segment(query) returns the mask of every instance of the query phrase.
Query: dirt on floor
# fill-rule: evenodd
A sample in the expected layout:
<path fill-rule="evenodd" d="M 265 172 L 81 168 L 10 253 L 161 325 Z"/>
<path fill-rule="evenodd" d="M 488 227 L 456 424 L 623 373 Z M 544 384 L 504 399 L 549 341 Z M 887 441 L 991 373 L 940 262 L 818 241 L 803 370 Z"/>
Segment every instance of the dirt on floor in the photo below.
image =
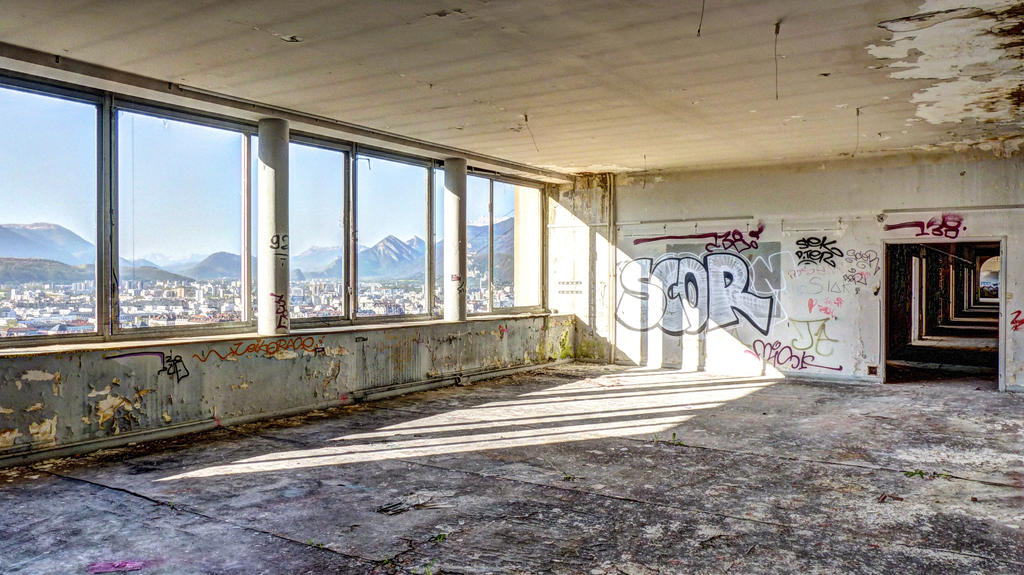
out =
<path fill-rule="evenodd" d="M 119 573 L 161 574 L 285 574 L 310 573 L 476 574 L 891 573 L 1023 573 L 1024 558 L 1024 397 L 961 383 L 852 385 L 584 365 L 569 365 L 376 402 L 0 470 L 0 572 L 7 574 Z"/>

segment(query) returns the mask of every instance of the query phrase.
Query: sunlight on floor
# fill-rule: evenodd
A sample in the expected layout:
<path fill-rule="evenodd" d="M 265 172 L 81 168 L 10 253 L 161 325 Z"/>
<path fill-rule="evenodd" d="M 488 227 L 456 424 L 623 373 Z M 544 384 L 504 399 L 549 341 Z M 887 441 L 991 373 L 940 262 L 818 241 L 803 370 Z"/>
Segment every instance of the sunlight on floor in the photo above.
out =
<path fill-rule="evenodd" d="M 332 439 L 332 445 L 314 449 L 282 451 L 191 471 L 158 480 L 167 481 L 248 473 L 266 472 L 497 449 L 514 448 L 610 437 L 651 436 L 673 428 L 702 410 L 718 407 L 782 381 L 780 377 L 730 377 L 662 370 L 637 369 L 595 378 L 583 379 L 536 392 L 526 393 L 513 400 L 492 402 L 473 407 L 462 408 L 362 433 L 355 433 Z"/>

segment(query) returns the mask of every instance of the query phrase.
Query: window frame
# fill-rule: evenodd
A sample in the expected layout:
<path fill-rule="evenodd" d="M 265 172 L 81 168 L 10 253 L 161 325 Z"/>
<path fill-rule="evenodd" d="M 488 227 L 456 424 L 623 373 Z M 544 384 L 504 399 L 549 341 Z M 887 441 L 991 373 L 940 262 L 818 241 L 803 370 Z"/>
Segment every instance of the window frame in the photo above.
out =
<path fill-rule="evenodd" d="M 350 214 L 352 230 L 351 235 L 351 260 L 348 267 L 351 271 L 351 281 L 349 288 L 351 295 L 349 309 L 353 325 L 432 320 L 437 317 L 431 315 L 433 294 L 433 250 L 429 243 L 433 237 L 433 218 L 431 214 L 433 207 L 433 180 L 436 161 L 428 158 L 403 154 L 372 147 L 353 145 L 352 164 L 351 209 Z M 424 289 L 421 295 L 424 299 L 424 313 L 374 316 L 358 316 L 358 289 L 359 285 L 358 264 L 358 161 L 365 159 L 378 159 L 426 168 L 425 197 L 426 241 L 427 243 L 426 256 Z"/>
<path fill-rule="evenodd" d="M 96 212 L 96 234 L 92 239 L 95 249 L 94 269 L 95 309 L 94 318 L 96 327 L 94 331 L 87 333 L 59 335 L 43 335 L 0 338 L 0 349 L 71 343 L 88 343 L 104 341 L 109 335 L 108 314 L 104 306 L 107 302 L 103 296 L 105 289 L 104 281 L 106 274 L 102 273 L 106 238 L 104 223 L 106 208 L 105 200 L 107 191 L 105 165 L 105 155 L 106 107 L 107 99 L 102 92 L 58 83 L 52 83 L 23 77 L 16 74 L 0 73 L 0 88 L 80 103 L 94 105 L 96 114 L 95 134 L 96 140 L 95 158 L 96 190 L 95 204 Z"/>
<path fill-rule="evenodd" d="M 291 329 L 305 329 L 337 327 L 351 324 L 352 312 L 351 302 L 352 296 L 350 272 L 352 268 L 349 261 L 352 243 L 351 228 L 354 224 L 350 202 L 352 198 L 350 192 L 352 187 L 354 147 L 351 143 L 326 138 L 299 131 L 292 131 L 289 135 L 289 145 L 293 143 L 343 154 L 342 199 L 342 252 L 343 262 L 342 287 L 344 294 L 344 313 L 336 316 L 290 318 Z M 289 215 L 291 212 L 291 197 L 289 193 Z M 291 270 L 292 262 L 289 257 L 289 270 Z"/>
<path fill-rule="evenodd" d="M 210 114 L 197 113 L 143 100 L 114 97 L 110 103 L 109 115 L 110 129 L 110 154 L 109 165 L 110 175 L 109 212 L 111 216 L 109 241 L 111 246 L 107 269 L 110 284 L 110 337 L 112 341 L 183 336 L 195 334 L 212 335 L 238 333 L 255 328 L 257 319 L 252 307 L 246 304 L 248 290 L 245 289 L 246 278 L 252 279 L 252 247 L 249 239 L 253 210 L 251 195 L 254 183 L 249 175 L 249 166 L 244 161 L 252 158 L 251 136 L 257 134 L 256 126 L 251 123 Z M 238 133 L 241 139 L 241 151 L 239 155 L 241 170 L 240 212 L 241 216 L 240 261 L 240 292 L 242 320 L 232 322 L 221 322 L 198 325 L 125 328 L 120 324 L 120 300 L 119 267 L 120 255 L 119 236 L 120 224 L 119 204 L 120 192 L 118 178 L 119 169 L 118 112 L 130 113 Z"/>
<path fill-rule="evenodd" d="M 545 208 L 546 204 L 545 186 L 543 183 L 481 170 L 467 169 L 467 176 L 471 175 L 484 178 L 489 180 L 489 240 L 488 273 L 489 311 L 468 313 L 468 317 L 480 317 L 510 315 L 542 312 L 546 311 L 546 297 L 544 287 L 546 276 L 544 249 L 546 242 Z M 541 302 L 535 305 L 516 306 L 496 308 L 494 304 L 494 182 L 537 189 L 541 196 L 541 213 L 536 216 L 539 220 L 541 231 L 544 236 L 541 240 L 541 251 L 537 265 L 540 270 L 541 286 L 540 285 Z"/>
<path fill-rule="evenodd" d="M 295 318 L 291 329 L 298 331 L 387 323 L 440 321 L 434 295 L 436 288 L 435 228 L 438 215 L 434 213 L 434 201 L 443 191 L 435 182 L 438 171 L 444 169 L 444 160 L 362 144 L 300 130 L 290 131 L 289 142 L 341 152 L 344 156 L 343 209 L 343 238 L 345 315 L 322 318 Z M 119 263 L 118 112 L 122 111 L 239 133 L 242 142 L 241 163 L 242 283 L 252 285 L 255 279 L 251 262 L 255 252 L 251 239 L 257 208 L 251 201 L 256 184 L 251 175 L 251 163 L 257 151 L 252 149 L 252 136 L 258 136 L 257 123 L 253 120 L 201 110 L 197 101 L 196 108 L 0 69 L 0 88 L 93 105 L 96 113 L 96 234 L 92 239 L 96 247 L 94 272 L 96 330 L 90 333 L 0 338 L 0 350 L 47 346 L 154 340 L 181 337 L 250 334 L 256 330 L 257 314 L 250 291 L 242 289 L 242 321 L 198 325 L 125 328 L 120 325 Z M 424 215 L 426 223 L 426 244 L 423 297 L 425 313 L 384 316 L 358 316 L 358 235 L 357 224 L 358 175 L 357 163 L 361 158 L 380 159 L 426 168 Z M 470 314 L 474 317 L 546 312 L 546 262 L 543 253 L 546 246 L 546 183 L 471 167 L 466 174 L 490 179 L 489 230 L 491 242 L 488 261 L 490 311 Z M 539 257 L 541 302 L 535 305 L 494 309 L 493 244 L 493 189 L 495 181 L 538 189 L 540 194 L 541 253 Z"/>

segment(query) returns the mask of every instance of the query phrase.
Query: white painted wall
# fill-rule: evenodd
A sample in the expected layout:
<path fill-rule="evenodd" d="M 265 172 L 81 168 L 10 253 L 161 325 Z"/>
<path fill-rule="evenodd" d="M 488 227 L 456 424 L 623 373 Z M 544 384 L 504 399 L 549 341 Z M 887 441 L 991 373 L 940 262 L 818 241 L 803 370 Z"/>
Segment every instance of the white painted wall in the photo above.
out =
<path fill-rule="evenodd" d="M 1017 254 L 1024 248 L 1024 208 L 1010 207 L 1024 204 L 1024 161 L 986 156 L 905 156 L 818 164 L 708 172 L 685 172 L 618 178 L 615 193 L 617 263 L 615 341 L 619 361 L 697 369 L 700 336 L 706 337 L 707 370 L 741 374 L 778 371 L 793 375 L 881 381 L 867 369 L 882 364 L 883 247 L 886 241 L 968 241 L 1005 239 L 1003 293 L 1006 299 L 1001 325 L 1005 354 L 1005 388 L 1024 389 L 1024 333 L 1012 329 L 1011 314 L 1024 306 L 1024 263 Z M 706 315 L 660 293 L 683 289 L 679 268 L 695 272 L 690 297 L 700 307 L 708 305 Z M 825 237 L 830 253 L 815 263 L 801 263 L 806 249 L 800 240 Z M 732 266 L 736 275 L 750 274 L 750 286 L 726 285 L 722 269 Z M 696 319 L 682 336 L 669 333 L 687 324 L 680 314 Z M 921 221 L 923 227 L 886 229 L 887 225 Z M 724 234 L 702 238 L 669 238 L 643 242 L 654 237 Z M 701 317 L 709 318 L 708 329 L 698 329 Z M 701 270 L 712 284 L 702 287 Z M 771 318 L 766 317 L 766 302 L 771 302 Z M 651 282 L 641 287 L 646 272 Z"/>

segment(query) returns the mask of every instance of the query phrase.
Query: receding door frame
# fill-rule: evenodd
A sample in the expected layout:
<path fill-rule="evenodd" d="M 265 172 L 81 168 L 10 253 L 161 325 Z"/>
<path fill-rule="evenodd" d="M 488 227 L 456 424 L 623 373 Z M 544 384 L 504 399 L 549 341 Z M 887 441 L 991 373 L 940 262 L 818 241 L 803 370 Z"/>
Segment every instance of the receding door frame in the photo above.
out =
<path fill-rule="evenodd" d="M 883 273 L 879 295 L 879 327 L 880 331 L 879 344 L 879 375 L 882 383 L 886 382 L 886 367 L 888 340 L 887 320 L 888 282 L 888 245 L 900 244 L 999 243 L 1000 267 L 1000 280 L 998 322 L 998 356 L 997 377 L 999 391 L 1006 391 L 1006 350 L 1008 331 L 1006 308 L 1006 291 L 1005 287 L 1006 269 L 1006 256 L 1007 236 L 960 236 L 954 239 L 935 237 L 890 238 L 882 240 L 882 259 Z"/>

